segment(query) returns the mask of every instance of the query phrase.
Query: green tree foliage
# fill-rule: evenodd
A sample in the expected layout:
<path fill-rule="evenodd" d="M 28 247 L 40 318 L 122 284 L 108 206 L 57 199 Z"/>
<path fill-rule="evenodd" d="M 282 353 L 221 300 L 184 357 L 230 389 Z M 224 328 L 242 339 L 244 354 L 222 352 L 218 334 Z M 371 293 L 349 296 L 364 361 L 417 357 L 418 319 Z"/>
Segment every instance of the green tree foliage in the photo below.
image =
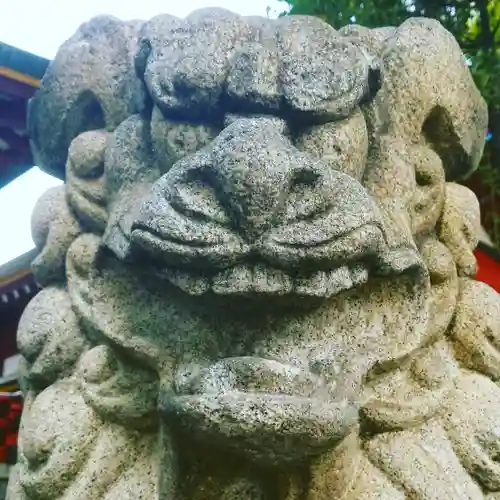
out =
<path fill-rule="evenodd" d="M 490 132 L 492 133 L 492 138 L 487 148 L 485 158 L 500 172 L 500 1 L 496 0 L 485 1 L 472 3 L 475 8 L 471 10 L 471 15 L 468 24 L 468 29 L 459 40 L 465 50 L 472 55 L 472 62 L 471 69 L 478 86 L 488 103 Z"/>
<path fill-rule="evenodd" d="M 490 198 L 487 203 L 500 208 L 500 0 L 282 0 L 286 11 L 282 15 L 291 14 L 313 15 L 321 18 L 337 29 L 351 22 L 369 27 L 397 26 L 409 17 L 422 16 L 437 19 L 456 37 L 470 63 L 470 67 L 477 85 L 488 103 L 489 113 L 489 127 L 491 138 L 486 145 L 484 158 L 479 169 L 479 173 L 483 182 L 488 188 Z M 500 244 L 500 215 L 488 225 L 495 243 Z"/>

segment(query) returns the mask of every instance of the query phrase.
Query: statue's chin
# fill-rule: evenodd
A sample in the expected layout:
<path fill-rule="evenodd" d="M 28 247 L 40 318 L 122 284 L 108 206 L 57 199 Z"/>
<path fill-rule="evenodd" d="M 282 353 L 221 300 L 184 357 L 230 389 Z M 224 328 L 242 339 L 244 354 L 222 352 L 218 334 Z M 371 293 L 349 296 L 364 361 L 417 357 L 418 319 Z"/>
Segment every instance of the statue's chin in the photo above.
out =
<path fill-rule="evenodd" d="M 357 409 L 345 402 L 326 402 L 320 399 L 272 394 L 231 391 L 221 394 L 209 394 L 160 398 L 160 408 L 165 419 L 172 425 L 192 438 L 209 445 L 214 445 L 231 450 L 235 453 L 260 462 L 281 463 L 299 461 L 319 455 L 345 438 L 357 423 Z M 276 433 L 277 428 L 281 429 L 281 433 Z"/>

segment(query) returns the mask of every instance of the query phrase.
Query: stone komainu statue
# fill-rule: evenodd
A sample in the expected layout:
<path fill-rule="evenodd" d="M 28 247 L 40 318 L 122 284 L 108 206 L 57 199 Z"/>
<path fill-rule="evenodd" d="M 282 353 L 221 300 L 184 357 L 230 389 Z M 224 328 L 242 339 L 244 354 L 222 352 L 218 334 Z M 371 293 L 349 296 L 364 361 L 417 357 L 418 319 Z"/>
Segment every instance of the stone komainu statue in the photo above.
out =
<path fill-rule="evenodd" d="M 123 22 L 104 16 L 91 20 L 60 48 L 29 108 L 29 127 L 37 163 L 48 173 L 66 168 L 66 184 L 45 193 L 33 214 L 33 237 L 40 252 L 32 267 L 43 288 L 26 309 L 17 336 L 23 359 L 25 406 L 19 444 L 19 460 L 10 482 L 8 500 L 461 500 L 500 499 L 500 297 L 489 287 L 473 280 L 480 207 L 472 192 L 454 182 L 478 166 L 488 115 L 455 39 L 434 20 L 413 18 L 396 28 L 367 29 L 353 25 L 338 31 L 312 17 L 244 18 L 220 9 L 198 10 L 183 20 L 163 14 L 147 22 Z"/>

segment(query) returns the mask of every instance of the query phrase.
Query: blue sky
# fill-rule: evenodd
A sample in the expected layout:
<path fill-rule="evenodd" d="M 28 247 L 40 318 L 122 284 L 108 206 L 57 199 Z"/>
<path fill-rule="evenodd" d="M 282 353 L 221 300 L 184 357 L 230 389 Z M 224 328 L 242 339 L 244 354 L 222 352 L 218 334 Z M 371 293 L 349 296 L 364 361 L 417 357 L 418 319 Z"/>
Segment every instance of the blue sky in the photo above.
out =
<path fill-rule="evenodd" d="M 110 14 L 122 19 L 148 19 L 160 13 L 167 13 L 183 17 L 198 8 L 213 6 L 222 7 L 244 15 L 266 15 L 268 6 L 272 17 L 284 9 L 284 4 L 274 0 L 136 0 L 87 0 L 68 2 L 57 0 L 0 0 L 0 40 L 17 47 L 47 58 L 53 58 L 59 45 L 73 34 L 81 23 L 96 15 L 103 14 Z M 31 237 L 30 228 L 31 213 L 38 198 L 47 189 L 61 182 L 45 174 L 37 168 L 33 168 L 0 191 L 0 265 L 30 250 L 34 247 Z"/>

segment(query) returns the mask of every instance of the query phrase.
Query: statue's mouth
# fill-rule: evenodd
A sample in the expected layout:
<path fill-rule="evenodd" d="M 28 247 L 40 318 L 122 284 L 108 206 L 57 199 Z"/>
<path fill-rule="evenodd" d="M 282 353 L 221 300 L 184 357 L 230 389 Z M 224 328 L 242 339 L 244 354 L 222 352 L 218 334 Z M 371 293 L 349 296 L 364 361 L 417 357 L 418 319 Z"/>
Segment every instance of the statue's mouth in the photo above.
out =
<path fill-rule="evenodd" d="M 153 262 L 160 275 L 189 295 L 215 294 L 221 296 L 293 296 L 317 298 L 328 298 L 357 288 L 376 276 L 399 275 L 422 265 L 418 253 L 412 249 L 403 248 L 391 249 L 387 246 L 383 230 L 377 224 L 369 223 L 325 243 L 309 247 L 277 241 L 271 235 L 252 245 L 239 242 L 231 250 L 226 245 L 224 255 L 217 246 L 183 242 L 165 237 L 143 223 L 134 223 L 131 235 L 131 245 L 133 254 L 141 259 L 147 258 L 149 263 Z"/>

